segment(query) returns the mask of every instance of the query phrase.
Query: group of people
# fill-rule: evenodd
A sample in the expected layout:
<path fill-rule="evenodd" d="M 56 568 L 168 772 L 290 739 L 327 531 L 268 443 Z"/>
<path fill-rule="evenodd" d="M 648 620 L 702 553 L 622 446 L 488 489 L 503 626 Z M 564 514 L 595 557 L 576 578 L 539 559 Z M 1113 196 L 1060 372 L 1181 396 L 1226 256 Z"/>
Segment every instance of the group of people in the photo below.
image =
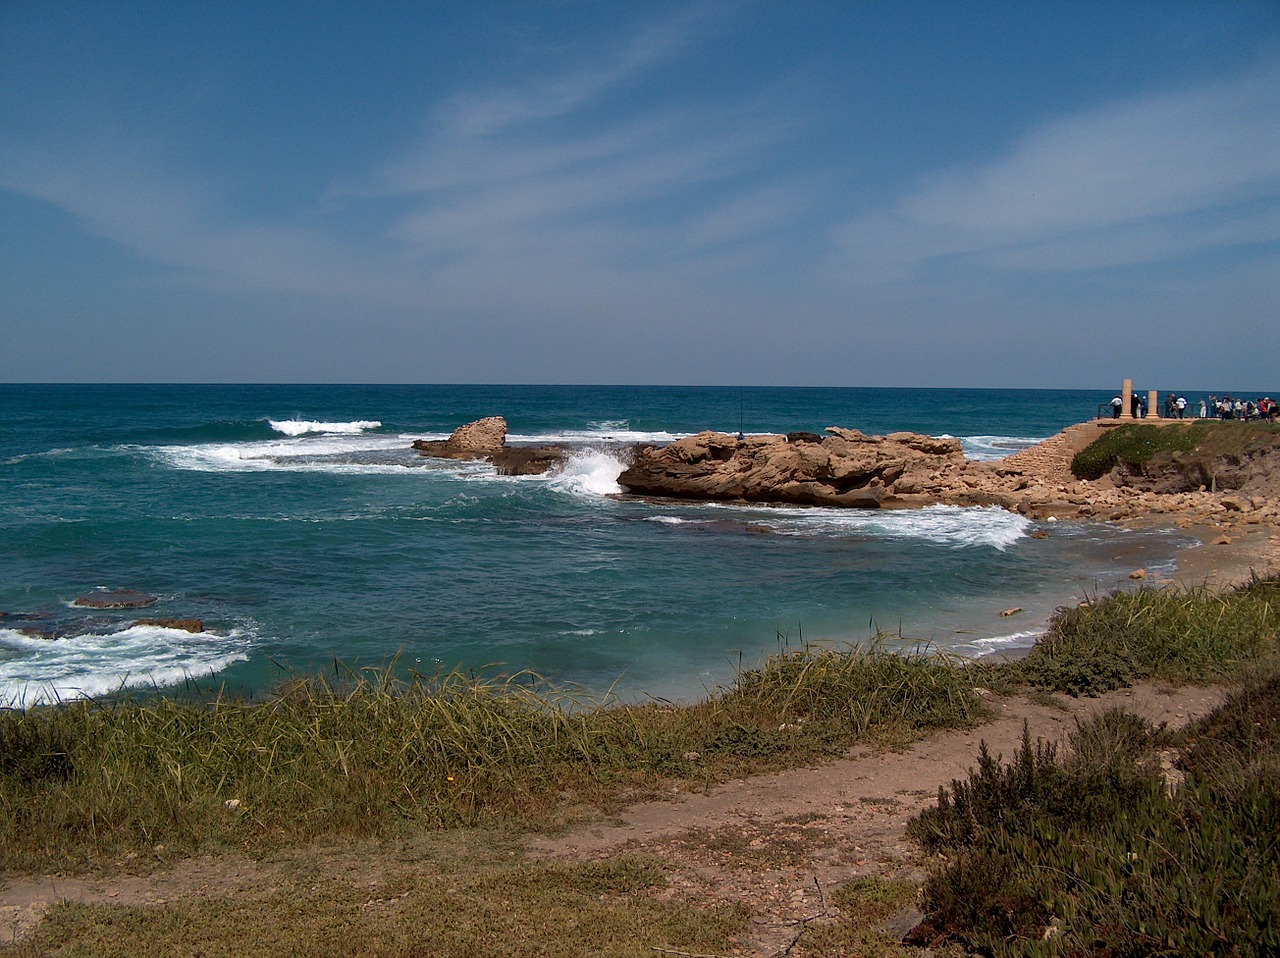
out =
<path fill-rule="evenodd" d="M 1212 394 L 1199 400 L 1198 409 L 1193 410 L 1184 395 L 1171 392 L 1166 394 L 1162 416 L 1171 420 L 1187 418 L 1189 411 L 1193 417 L 1248 421 L 1257 420 L 1280 421 L 1280 405 L 1268 396 L 1253 400 L 1244 400 L 1227 395 L 1220 398 Z M 1145 418 L 1148 414 L 1146 401 L 1135 391 L 1131 397 L 1131 415 L 1135 418 Z M 1119 418 L 1123 405 L 1123 399 L 1117 395 L 1110 402 L 1113 417 Z"/>
<path fill-rule="evenodd" d="M 1273 421 L 1280 419 L 1280 405 L 1268 396 L 1253 400 L 1244 400 L 1227 396 L 1220 398 L 1210 395 L 1207 402 L 1202 401 L 1201 417 L 1209 416 L 1222 419 L 1232 419 L 1248 421 L 1259 419 Z"/>

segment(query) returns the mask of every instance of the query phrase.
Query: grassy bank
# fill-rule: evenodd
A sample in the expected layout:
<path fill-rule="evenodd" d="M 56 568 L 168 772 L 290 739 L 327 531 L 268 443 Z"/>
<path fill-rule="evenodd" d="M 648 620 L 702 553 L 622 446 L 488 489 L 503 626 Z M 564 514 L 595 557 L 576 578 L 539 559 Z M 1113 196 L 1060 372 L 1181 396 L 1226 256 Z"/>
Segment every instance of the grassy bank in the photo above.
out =
<path fill-rule="evenodd" d="M 1075 455 L 1070 469 L 1077 479 L 1096 480 L 1118 465 L 1138 472 L 1157 459 L 1178 456 L 1206 461 L 1223 458 L 1239 462 L 1260 451 L 1273 448 L 1280 437 L 1280 423 L 1204 420 L 1188 420 L 1161 424 L 1128 423 L 1109 429 L 1105 434 Z M 1206 469 L 1206 475 L 1212 475 L 1213 469 Z"/>
<path fill-rule="evenodd" d="M 733 687 L 691 707 L 650 704 L 603 707 L 552 691 L 528 675 L 494 679 L 453 674 L 404 680 L 350 676 L 294 682 L 265 702 L 214 699 L 70 704 L 0 714 L 0 867 L 11 869 L 87 867 L 131 853 L 176 855 L 225 846 L 253 851 L 344 835 L 386 837 L 406 827 L 554 827 L 585 811 L 603 810 L 676 786 L 688 787 L 839 755 L 857 741 L 900 742 L 930 729 L 975 725 L 985 714 L 970 675 L 940 655 L 895 655 L 875 647 L 839 652 L 814 648 L 775 655 L 760 669 L 742 673 Z"/>

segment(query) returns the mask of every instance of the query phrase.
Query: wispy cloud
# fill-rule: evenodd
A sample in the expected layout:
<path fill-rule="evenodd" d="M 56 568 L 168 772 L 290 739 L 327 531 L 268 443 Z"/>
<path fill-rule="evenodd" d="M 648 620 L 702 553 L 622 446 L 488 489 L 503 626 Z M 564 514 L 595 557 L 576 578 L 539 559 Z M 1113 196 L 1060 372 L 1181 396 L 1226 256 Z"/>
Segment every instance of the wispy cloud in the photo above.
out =
<path fill-rule="evenodd" d="M 707 103 L 695 90 L 652 99 L 652 87 L 725 27 L 718 4 L 702 4 L 599 43 L 568 61 L 562 51 L 547 51 L 542 66 L 425 104 L 422 141 L 398 157 L 370 157 L 370 172 L 314 198 L 315 216 L 237 213 L 228 186 L 162 159 L 163 131 L 124 129 L 109 121 L 0 148 L 0 186 L 47 201 L 75 215 L 91 231 L 127 246 L 145 262 L 178 270 L 177 280 L 229 288 L 264 289 L 422 306 L 563 308 L 571 304 L 570 283 L 589 306 L 653 283 L 654 266 L 674 274 L 742 268 L 741 257 L 766 256 L 768 235 L 800 216 L 807 202 L 800 185 L 774 182 L 762 172 L 768 153 L 795 130 L 795 120 L 757 91 L 743 91 L 734 101 Z M 338 224 L 371 219 L 388 224 L 380 237 L 345 233 Z"/>
<path fill-rule="evenodd" d="M 974 170 L 947 172 L 930 177 L 889 207 L 847 221 L 832 231 L 833 269 L 857 284 L 920 278 L 943 260 L 977 270 L 1074 271 L 1165 261 L 1204 251 L 1280 239 L 1280 64 L 1269 62 L 1247 77 L 1188 92 L 1132 99 L 1042 125 L 1025 136 L 1006 157 Z"/>
<path fill-rule="evenodd" d="M 324 296 L 357 295 L 377 289 L 379 268 L 374 260 L 320 231 L 289 224 L 242 221 L 226 214 L 217 190 L 193 176 L 168 169 L 138 147 L 100 134 L 72 151 L 33 144 L 0 153 L 0 186 L 47 202 L 76 216 L 88 230 L 125 246 L 152 268 L 149 282 L 175 281 L 237 289 L 303 292 Z"/>

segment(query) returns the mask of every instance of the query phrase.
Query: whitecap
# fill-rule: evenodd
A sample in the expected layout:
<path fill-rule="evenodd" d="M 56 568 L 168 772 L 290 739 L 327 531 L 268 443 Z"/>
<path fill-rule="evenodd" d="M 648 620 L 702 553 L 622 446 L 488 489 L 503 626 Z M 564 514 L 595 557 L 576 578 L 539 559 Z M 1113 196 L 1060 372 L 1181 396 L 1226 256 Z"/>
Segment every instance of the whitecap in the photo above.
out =
<path fill-rule="evenodd" d="M 301 420 L 268 420 L 269 425 L 276 431 L 292 437 L 315 433 L 351 435 L 382 427 L 380 421 L 361 420 L 348 422 L 332 422 Z"/>
<path fill-rule="evenodd" d="M 0 629 L 0 707 L 25 707 L 113 693 L 123 688 L 172 686 L 191 678 L 204 678 L 248 657 L 252 637 L 244 629 L 234 629 L 226 635 L 211 632 L 195 633 L 161 626 L 137 624 L 117 632 L 92 633 L 52 640 L 32 637 L 10 629 Z"/>
<path fill-rule="evenodd" d="M 507 438 L 510 443 L 537 445 L 596 445 L 607 444 L 628 445 L 643 444 L 666 445 L 689 434 L 660 431 L 644 431 L 627 428 L 605 428 L 606 424 L 591 424 L 585 429 L 523 434 L 510 434 Z M 624 425 L 624 420 L 617 425 Z"/>
<path fill-rule="evenodd" d="M 884 539 L 922 540 L 952 547 L 984 546 L 1003 551 L 1027 535 L 1033 524 L 1031 520 L 998 507 L 969 507 L 938 505 L 910 510 L 856 510 L 825 508 L 782 509 L 772 508 L 747 509 L 756 521 L 780 534 L 803 536 L 871 536 Z"/>
<path fill-rule="evenodd" d="M 312 437 L 276 440 L 170 446 L 138 447 L 134 449 L 173 468 L 192 471 L 219 472 L 286 471 L 380 473 L 404 472 L 405 462 L 357 462 L 353 457 L 404 450 L 403 442 L 395 437 L 365 437 L 334 435 L 321 435 Z"/>

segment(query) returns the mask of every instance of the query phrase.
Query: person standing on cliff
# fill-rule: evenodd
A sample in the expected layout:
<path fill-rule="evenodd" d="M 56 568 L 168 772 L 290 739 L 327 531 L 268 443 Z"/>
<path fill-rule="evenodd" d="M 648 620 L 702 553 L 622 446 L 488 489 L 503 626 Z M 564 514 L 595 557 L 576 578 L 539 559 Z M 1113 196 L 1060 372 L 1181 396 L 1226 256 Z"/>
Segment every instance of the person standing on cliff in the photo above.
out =
<path fill-rule="evenodd" d="M 1111 400 L 1110 405 L 1112 409 L 1112 414 L 1113 418 L 1119 418 L 1123 404 L 1122 398 L 1118 395 Z"/>

